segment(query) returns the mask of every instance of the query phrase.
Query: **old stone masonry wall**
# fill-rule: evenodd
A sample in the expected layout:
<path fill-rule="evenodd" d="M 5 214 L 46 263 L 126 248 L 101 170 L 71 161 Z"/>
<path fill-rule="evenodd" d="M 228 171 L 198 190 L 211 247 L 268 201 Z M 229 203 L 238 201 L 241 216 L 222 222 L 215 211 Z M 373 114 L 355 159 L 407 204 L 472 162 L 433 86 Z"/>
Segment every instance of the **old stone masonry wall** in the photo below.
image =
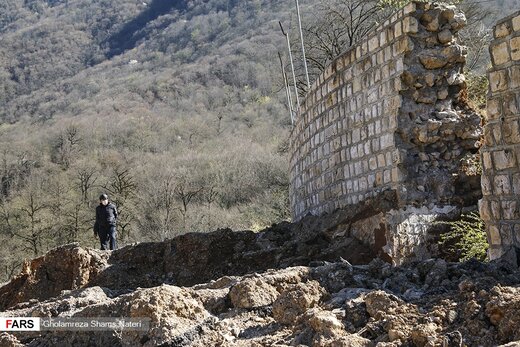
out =
<path fill-rule="evenodd" d="M 485 219 L 490 246 L 489 255 L 492 260 L 506 255 L 516 263 L 520 257 L 520 114 L 519 110 L 520 104 L 520 11 L 499 22 L 494 29 L 494 40 L 490 47 L 492 66 L 488 73 L 490 83 L 487 116 L 484 135 L 484 146 L 482 150 L 483 173 L 482 178 L 482 191 L 484 196 L 480 203 L 481 218 Z"/>
<path fill-rule="evenodd" d="M 461 159 L 478 151 L 480 134 L 480 118 L 465 105 L 465 81 L 462 71 L 466 56 L 465 48 L 457 44 L 457 33 L 465 24 L 465 17 L 453 7 L 416 2 L 410 4 L 395 14 L 356 46 L 339 56 L 313 84 L 305 99 L 291 136 L 291 179 L 290 194 L 293 219 L 298 220 L 308 214 L 318 215 L 369 201 L 381 216 L 374 213 L 351 228 L 350 232 L 396 263 L 400 263 L 407 257 L 423 257 L 432 252 L 428 243 L 430 223 L 440 215 L 451 213 L 459 207 L 476 202 L 480 193 L 480 182 L 464 175 L 461 168 Z M 377 205 L 378 198 L 390 192 L 396 197 L 391 211 L 382 211 Z"/>

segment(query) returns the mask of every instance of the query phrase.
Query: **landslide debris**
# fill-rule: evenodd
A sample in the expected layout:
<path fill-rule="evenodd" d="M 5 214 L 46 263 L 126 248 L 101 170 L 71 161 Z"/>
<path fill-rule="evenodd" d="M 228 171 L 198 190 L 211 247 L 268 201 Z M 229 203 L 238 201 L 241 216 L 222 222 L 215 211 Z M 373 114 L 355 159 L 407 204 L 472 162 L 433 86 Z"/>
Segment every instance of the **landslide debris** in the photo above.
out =
<path fill-rule="evenodd" d="M 166 284 L 148 288 L 139 288 L 121 293 L 97 286 L 64 291 L 55 297 L 42 301 L 28 301 L 3 312 L 2 316 L 87 317 L 150 317 L 152 326 L 149 331 L 69 332 L 49 331 L 0 335 L 1 346 L 80 346 L 99 345 L 124 346 L 496 346 L 520 340 L 520 321 L 518 313 L 520 308 L 520 272 L 505 263 L 482 263 L 475 261 L 452 263 L 432 259 L 397 268 L 393 268 L 380 260 L 374 260 L 368 265 L 352 265 L 346 261 L 331 263 L 323 262 L 308 266 L 301 266 L 250 274 L 243 276 L 225 276 L 205 283 L 183 287 Z"/>
<path fill-rule="evenodd" d="M 21 273 L 0 289 L 0 310 L 4 310 L 22 302 L 32 300 L 44 300 L 56 296 L 63 290 L 70 290 L 94 286 L 99 286 L 118 292 L 123 292 L 141 287 L 154 287 L 163 284 L 182 286 L 189 286 L 214 280 L 220 277 L 245 274 L 302 265 L 309 265 L 315 261 L 336 261 L 342 258 L 354 264 L 366 264 L 375 257 L 374 251 L 350 235 L 350 226 L 352 222 L 366 214 L 366 207 L 361 204 L 359 208 L 343 211 L 319 218 L 310 215 L 298 223 L 280 223 L 257 233 L 250 231 L 233 232 L 229 229 L 222 229 L 209 233 L 188 233 L 163 242 L 149 242 L 134 244 L 112 252 L 81 248 L 78 244 L 67 245 L 51 250 L 46 255 L 24 263 Z"/>
<path fill-rule="evenodd" d="M 297 224 L 281 223 L 258 233 L 221 230 L 206 234 L 186 234 L 165 242 L 135 244 L 110 252 L 82 248 L 75 244 L 63 246 L 25 264 L 20 274 L 0 289 L 0 316 L 79 317 L 106 317 L 151 318 L 151 328 L 146 331 L 115 330 L 102 332 L 49 331 L 0 334 L 0 346 L 312 346 L 479 346 L 520 345 L 520 289 L 520 272 L 506 263 L 469 261 L 465 263 L 451 263 L 437 258 L 396 267 L 375 258 L 375 252 L 349 236 L 352 223 L 375 211 L 361 209 L 344 211 L 318 218 L 309 217 Z"/>

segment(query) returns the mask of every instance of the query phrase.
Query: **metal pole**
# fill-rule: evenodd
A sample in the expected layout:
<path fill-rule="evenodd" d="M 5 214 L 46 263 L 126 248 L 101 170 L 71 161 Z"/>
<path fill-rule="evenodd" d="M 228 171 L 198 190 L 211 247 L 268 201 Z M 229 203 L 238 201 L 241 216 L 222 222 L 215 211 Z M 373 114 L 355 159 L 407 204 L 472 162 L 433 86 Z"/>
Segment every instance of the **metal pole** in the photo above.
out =
<path fill-rule="evenodd" d="M 291 49 L 289 36 L 288 35 L 284 30 L 281 22 L 279 22 L 279 23 L 282 33 L 286 38 L 291 66 L 293 78 L 294 87 L 296 96 L 296 101 L 297 105 L 296 108 L 298 112 L 300 109 L 300 104 L 297 86 L 295 71 L 293 62 Z"/>
<path fill-rule="evenodd" d="M 306 58 L 305 48 L 303 34 L 302 28 L 300 11 L 299 2 L 298 0 L 295 0 L 296 2 L 297 13 L 299 29 L 301 41 L 301 43 L 303 58 L 304 67 L 305 71 L 306 79 L 308 90 L 310 90 L 310 83 Z"/>
<path fill-rule="evenodd" d="M 288 103 L 288 107 L 290 112 L 291 122 L 292 125 L 294 125 L 294 119 L 292 98 L 291 96 L 289 87 L 288 82 L 287 75 L 285 71 L 285 67 L 283 63 L 281 55 L 279 51 L 278 54 L 281 66 L 282 72 L 284 79 L 284 84 Z"/>

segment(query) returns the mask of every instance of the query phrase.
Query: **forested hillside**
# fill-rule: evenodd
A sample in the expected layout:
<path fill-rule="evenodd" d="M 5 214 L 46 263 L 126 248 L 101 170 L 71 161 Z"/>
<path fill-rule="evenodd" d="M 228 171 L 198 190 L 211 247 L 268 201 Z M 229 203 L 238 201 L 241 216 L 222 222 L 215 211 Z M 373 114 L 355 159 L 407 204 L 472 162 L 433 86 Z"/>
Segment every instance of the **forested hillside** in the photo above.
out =
<path fill-rule="evenodd" d="M 73 0 L 49 1 L 2 1 L 0 15 L 0 118 L 1 178 L 0 223 L 4 271 L 10 272 L 20 261 L 13 262 L 13 254 L 35 255 L 63 242 L 80 241 L 89 245 L 98 244 L 92 235 L 93 210 L 100 192 L 107 191 L 121 211 L 119 231 L 122 244 L 135 241 L 164 239 L 185 231 L 205 231 L 219 227 L 252 228 L 287 218 L 287 167 L 286 150 L 290 119 L 284 105 L 278 70 L 277 51 L 284 47 L 277 20 L 286 18 L 291 4 L 281 6 L 279 1 L 185 1 L 166 6 L 165 2 Z"/>
<path fill-rule="evenodd" d="M 285 99 L 277 52 L 285 52 L 285 41 L 279 30 L 279 19 L 292 33 L 295 55 L 298 59 L 294 1 L 260 0 L 143 0 L 8 0 L 0 2 L 0 249 L 1 278 L 5 279 L 20 266 L 22 258 L 37 255 L 56 245 L 79 240 L 85 246 L 98 245 L 92 234 L 93 212 L 99 193 L 108 192 L 120 209 L 119 237 L 122 244 L 148 240 L 162 240 L 187 231 L 206 231 L 221 227 L 255 229 L 288 218 L 288 136 L 291 126 Z M 323 63 L 328 59 L 311 35 L 313 29 L 333 28 L 326 8 L 337 8 L 337 3 L 356 3 L 352 0 L 305 1 L 301 2 L 310 54 Z M 395 9 L 394 1 L 364 1 L 379 6 L 366 23 L 367 29 Z M 484 3 L 500 16 L 519 5 L 518 0 L 488 2 L 474 1 L 479 4 Z M 338 50 L 346 49 L 344 41 L 339 40 Z M 314 65 L 311 72 L 319 74 L 319 66 Z M 301 61 L 296 70 L 301 77 Z"/>

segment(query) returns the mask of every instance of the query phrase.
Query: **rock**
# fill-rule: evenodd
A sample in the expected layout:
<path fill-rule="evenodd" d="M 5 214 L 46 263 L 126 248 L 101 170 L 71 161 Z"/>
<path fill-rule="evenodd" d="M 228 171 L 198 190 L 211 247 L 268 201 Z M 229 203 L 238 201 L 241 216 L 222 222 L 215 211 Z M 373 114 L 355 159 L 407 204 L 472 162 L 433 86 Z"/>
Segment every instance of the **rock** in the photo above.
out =
<path fill-rule="evenodd" d="M 457 9 L 455 6 L 446 6 L 441 12 L 441 16 L 445 21 L 449 22 L 453 20 L 455 16 Z"/>
<path fill-rule="evenodd" d="M 425 26 L 426 30 L 433 32 L 435 32 L 439 30 L 439 19 L 436 15 L 435 17 L 431 19 L 432 20 L 426 23 L 425 22 Z"/>
<path fill-rule="evenodd" d="M 230 291 L 229 288 L 223 288 L 221 289 L 200 289 L 193 292 L 193 297 L 202 303 L 205 309 L 213 314 L 219 314 L 224 312 L 228 310 L 232 305 L 230 301 L 229 294 Z"/>
<path fill-rule="evenodd" d="M 298 318 L 310 308 L 317 306 L 325 292 L 318 282 L 314 281 L 308 281 L 310 282 L 288 286 L 280 295 L 273 304 L 273 316 L 277 322 L 288 325 L 294 324 Z"/>
<path fill-rule="evenodd" d="M 459 331 L 455 331 L 445 335 L 442 340 L 442 345 L 446 347 L 459 347 L 463 346 L 463 339 L 462 335 Z"/>
<path fill-rule="evenodd" d="M 453 30 L 458 31 L 466 26 L 467 21 L 465 15 L 461 12 L 456 12 L 453 17 L 449 22 L 450 25 Z"/>
<path fill-rule="evenodd" d="M 309 326 L 314 330 L 314 332 L 328 337 L 344 335 L 346 333 L 343 325 L 332 312 L 328 311 L 324 311 L 319 309 L 311 309 L 306 312 L 304 319 L 308 321 Z"/>
<path fill-rule="evenodd" d="M 447 262 L 441 259 L 439 259 L 434 261 L 433 265 L 430 270 L 426 276 L 425 283 L 426 284 L 430 286 L 434 285 L 438 285 L 446 278 L 447 274 Z"/>
<path fill-rule="evenodd" d="M 404 84 L 408 86 L 413 86 L 415 83 L 415 76 L 411 73 L 408 71 L 404 71 L 401 77 L 401 78 Z"/>
<path fill-rule="evenodd" d="M 415 346 L 421 347 L 428 346 L 435 346 L 439 345 L 438 338 L 436 338 L 438 327 L 436 324 L 431 323 L 429 324 L 425 324 L 417 326 L 414 329 L 411 333 L 411 338 Z"/>
<path fill-rule="evenodd" d="M 356 334 L 350 334 L 352 335 L 345 336 L 330 342 L 329 347 L 373 347 L 375 344 L 371 341 Z"/>
<path fill-rule="evenodd" d="M 458 73 L 455 73 L 457 72 L 450 74 L 447 79 L 449 85 L 457 85 L 461 84 L 465 82 L 465 78 L 464 74 Z"/>
<path fill-rule="evenodd" d="M 430 70 L 442 68 L 448 64 L 448 61 L 447 57 L 437 52 L 433 51 L 425 51 L 427 52 L 422 52 L 419 57 L 419 59 L 421 63 L 425 68 Z"/>
<path fill-rule="evenodd" d="M 412 288 L 408 289 L 407 289 L 403 295 L 404 298 L 409 301 L 417 300 L 423 297 L 425 294 L 423 291 Z"/>
<path fill-rule="evenodd" d="M 25 263 L 21 273 L 15 277 L 7 284 L 0 288 L 0 310 L 14 306 L 15 304 L 33 299 L 43 300 L 59 295 L 62 290 L 81 288 L 94 279 L 108 266 L 107 262 L 108 256 L 107 252 L 82 248 L 76 243 L 55 248 L 43 256 Z"/>
<path fill-rule="evenodd" d="M 366 325 L 370 317 L 367 311 L 363 296 L 358 298 L 346 301 L 344 306 L 345 312 L 345 322 L 347 323 L 348 327 L 347 327 L 350 332 L 357 332 L 362 327 Z"/>
<path fill-rule="evenodd" d="M 436 9 L 431 10 L 427 11 L 421 16 L 420 20 L 421 22 L 427 30 L 433 32 L 438 30 L 439 28 L 439 18 L 440 10 Z"/>
<path fill-rule="evenodd" d="M 449 95 L 449 93 L 448 89 L 442 88 L 444 89 L 440 89 L 437 93 L 437 99 L 441 100 L 445 100 Z"/>
<path fill-rule="evenodd" d="M 402 300 L 395 296 L 387 293 L 383 291 L 375 291 L 366 295 L 365 298 L 366 310 L 370 316 L 376 319 L 380 319 L 389 314 L 393 314 L 394 312 L 399 306 L 405 304 Z"/>
<path fill-rule="evenodd" d="M 499 340 L 504 343 L 507 342 L 520 340 L 520 317 L 517 312 L 520 312 L 520 288 L 508 288 L 494 287 L 491 291 L 491 296 L 488 302 L 486 303 L 485 312 L 491 323 L 497 327 Z"/>
<path fill-rule="evenodd" d="M 22 347 L 25 345 L 21 343 L 20 343 L 18 339 L 14 336 L 4 332 L 0 334 L 0 346 L 5 347 Z"/>
<path fill-rule="evenodd" d="M 456 45 L 451 45 L 446 47 L 442 49 L 442 55 L 446 58 L 448 62 L 453 63 L 464 63 L 465 61 L 466 52 L 464 47 L 454 44 Z"/>
<path fill-rule="evenodd" d="M 438 33 L 438 39 L 441 44 L 446 44 L 452 42 L 453 38 L 453 35 L 450 29 L 445 29 Z"/>
<path fill-rule="evenodd" d="M 435 75 L 432 73 L 427 73 L 424 75 L 424 79 L 426 83 L 429 87 L 433 87 L 435 83 Z"/>
<path fill-rule="evenodd" d="M 147 334 L 146 346 L 154 346 L 170 343 L 192 330 L 210 316 L 201 303 L 194 298 L 192 291 L 169 285 L 164 285 L 154 288 L 138 289 L 132 293 L 120 296 L 107 305 L 90 307 L 75 314 L 76 317 L 104 317 L 111 316 L 137 318 L 146 317 L 150 319 L 152 328 Z M 135 331 L 130 331 L 123 336 L 125 345 L 139 345 L 142 338 L 142 333 Z"/>
<path fill-rule="evenodd" d="M 232 303 L 235 308 L 240 308 L 249 309 L 263 306 L 270 305 L 275 301 L 279 294 L 277 290 L 273 286 L 268 284 L 263 280 L 259 278 L 249 278 L 240 282 L 231 288 L 229 295 Z"/>

